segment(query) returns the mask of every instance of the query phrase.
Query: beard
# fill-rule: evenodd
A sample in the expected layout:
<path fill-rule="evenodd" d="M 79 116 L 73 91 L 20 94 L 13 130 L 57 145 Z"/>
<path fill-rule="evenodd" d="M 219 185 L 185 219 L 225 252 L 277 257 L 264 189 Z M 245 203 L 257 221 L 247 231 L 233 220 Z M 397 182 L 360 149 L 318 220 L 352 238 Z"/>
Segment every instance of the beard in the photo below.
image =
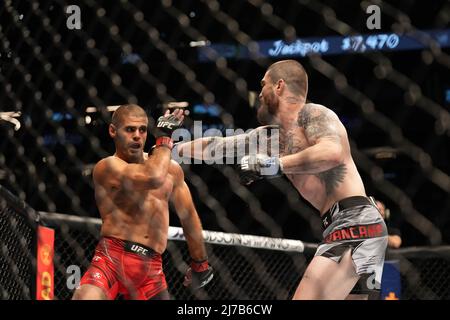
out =
<path fill-rule="evenodd" d="M 258 122 L 262 125 L 267 125 L 272 123 L 273 121 L 273 116 L 268 112 L 268 108 L 266 106 L 262 106 L 258 109 L 257 114 L 257 118 Z"/>
<path fill-rule="evenodd" d="M 263 125 L 274 124 L 275 122 L 275 114 L 278 107 L 278 101 L 273 93 L 272 93 L 267 97 L 262 99 L 262 100 L 257 111 L 257 119 L 259 123 Z"/>

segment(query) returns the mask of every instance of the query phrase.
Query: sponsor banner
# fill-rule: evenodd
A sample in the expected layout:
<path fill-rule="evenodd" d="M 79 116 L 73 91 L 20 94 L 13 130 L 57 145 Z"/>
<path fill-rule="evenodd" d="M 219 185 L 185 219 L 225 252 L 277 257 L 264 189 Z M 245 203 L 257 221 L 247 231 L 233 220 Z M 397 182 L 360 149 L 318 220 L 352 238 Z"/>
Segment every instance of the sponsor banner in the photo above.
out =
<path fill-rule="evenodd" d="M 38 226 L 37 247 L 37 262 L 36 291 L 36 300 L 53 300 L 54 294 L 54 266 L 53 262 L 54 252 L 54 230 L 43 226 Z"/>
<path fill-rule="evenodd" d="M 203 231 L 203 236 L 206 243 L 209 243 L 221 245 L 238 245 L 247 247 L 286 251 L 304 252 L 304 244 L 302 241 L 289 239 L 273 238 L 258 236 L 239 234 L 228 233 L 208 231 Z M 182 228 L 176 227 L 169 227 L 169 240 L 185 240 L 184 234 Z"/>

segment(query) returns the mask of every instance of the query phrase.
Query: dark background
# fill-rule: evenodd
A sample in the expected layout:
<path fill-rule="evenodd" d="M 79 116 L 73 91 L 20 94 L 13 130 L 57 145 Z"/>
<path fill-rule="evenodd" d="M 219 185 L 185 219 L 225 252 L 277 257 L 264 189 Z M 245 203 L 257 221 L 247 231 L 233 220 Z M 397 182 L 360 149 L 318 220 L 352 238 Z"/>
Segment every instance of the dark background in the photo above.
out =
<path fill-rule="evenodd" d="M 224 109 L 222 114 L 232 114 L 232 121 L 226 127 L 247 129 L 256 127 L 255 110 L 249 105 L 248 91 L 259 91 L 259 83 L 266 69 L 275 59 L 233 60 L 205 63 L 198 62 L 196 49 L 189 46 L 189 42 L 203 38 L 213 42 L 237 44 L 243 33 L 253 40 L 285 39 L 287 25 L 295 28 L 295 37 L 340 35 L 333 26 L 345 23 L 356 33 L 390 32 L 404 27 L 406 19 L 417 29 L 441 29 L 449 27 L 450 11 L 448 1 L 384 1 L 381 7 L 381 30 L 370 31 L 365 27 L 367 15 L 358 1 L 130 1 L 82 1 L 77 3 L 81 10 L 82 30 L 69 30 L 66 26 L 65 6 L 76 3 L 46 0 L 37 2 L 29 1 L 0 2 L 0 53 L 0 111 L 20 111 L 21 129 L 14 131 L 10 123 L 0 120 L 0 183 L 38 210 L 97 217 L 90 172 L 91 166 L 103 157 L 114 152 L 114 146 L 106 132 L 110 115 L 103 107 L 131 102 L 140 104 L 154 117 L 161 115 L 163 103 L 176 100 L 187 101 L 192 105 L 214 103 Z M 333 109 L 345 124 L 351 140 L 354 156 L 368 193 L 385 202 L 392 215 L 391 223 L 402 231 L 404 246 L 443 244 L 450 242 L 449 125 L 448 121 L 450 80 L 449 49 L 425 50 L 325 56 L 318 61 L 311 58 L 298 58 L 309 73 L 309 99 Z M 248 187 L 239 186 L 233 167 L 193 165 L 184 167 L 186 178 L 205 229 L 290 238 L 313 242 L 320 241 L 320 229 L 315 211 L 296 192 L 285 178 L 258 182 Z M 363 100 L 354 99 L 347 86 L 340 90 L 336 85 L 335 74 L 320 72 L 323 65 L 330 65 L 345 76 L 348 85 L 373 101 L 374 112 L 364 112 Z M 223 125 L 223 118 L 195 113 L 191 107 L 191 120 L 201 119 L 210 124 Z M 389 61 L 394 71 L 381 76 L 378 61 Z M 89 115 L 93 120 L 88 124 L 85 120 L 86 106 L 95 106 L 103 111 Z M 409 84 L 415 84 L 422 94 L 414 99 L 415 88 Z M 229 218 L 235 229 L 223 223 L 223 217 Z M 184 15 L 189 18 L 189 25 L 180 25 Z M 172 215 L 171 225 L 179 225 L 176 215 Z M 154 139 L 148 138 L 147 149 L 151 147 Z M 242 78 L 246 86 L 238 87 Z M 138 60 L 132 61 L 131 52 Z"/>

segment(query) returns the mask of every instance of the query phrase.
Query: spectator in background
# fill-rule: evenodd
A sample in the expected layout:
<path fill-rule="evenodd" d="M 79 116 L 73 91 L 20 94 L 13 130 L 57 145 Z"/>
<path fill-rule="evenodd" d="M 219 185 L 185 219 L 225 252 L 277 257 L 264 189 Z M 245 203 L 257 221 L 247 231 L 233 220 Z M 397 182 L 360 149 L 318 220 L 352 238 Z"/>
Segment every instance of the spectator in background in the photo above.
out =
<path fill-rule="evenodd" d="M 389 222 L 390 216 L 390 210 L 386 207 L 384 203 L 378 200 L 376 200 L 376 204 L 379 211 L 380 211 L 381 215 L 386 222 L 388 233 L 388 247 L 391 248 L 395 248 L 395 249 L 400 247 L 402 243 L 401 233 L 399 229 L 391 227 Z"/>

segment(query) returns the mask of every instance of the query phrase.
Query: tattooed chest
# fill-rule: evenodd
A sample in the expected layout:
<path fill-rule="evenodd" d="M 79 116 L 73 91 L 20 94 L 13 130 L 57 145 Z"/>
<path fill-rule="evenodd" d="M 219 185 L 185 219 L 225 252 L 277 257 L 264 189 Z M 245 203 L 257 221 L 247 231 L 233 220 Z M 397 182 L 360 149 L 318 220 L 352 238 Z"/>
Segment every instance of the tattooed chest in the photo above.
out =
<path fill-rule="evenodd" d="M 309 145 L 303 133 L 299 130 L 293 130 L 280 135 L 280 155 L 286 155 L 293 154 L 301 151 L 307 148 Z"/>

